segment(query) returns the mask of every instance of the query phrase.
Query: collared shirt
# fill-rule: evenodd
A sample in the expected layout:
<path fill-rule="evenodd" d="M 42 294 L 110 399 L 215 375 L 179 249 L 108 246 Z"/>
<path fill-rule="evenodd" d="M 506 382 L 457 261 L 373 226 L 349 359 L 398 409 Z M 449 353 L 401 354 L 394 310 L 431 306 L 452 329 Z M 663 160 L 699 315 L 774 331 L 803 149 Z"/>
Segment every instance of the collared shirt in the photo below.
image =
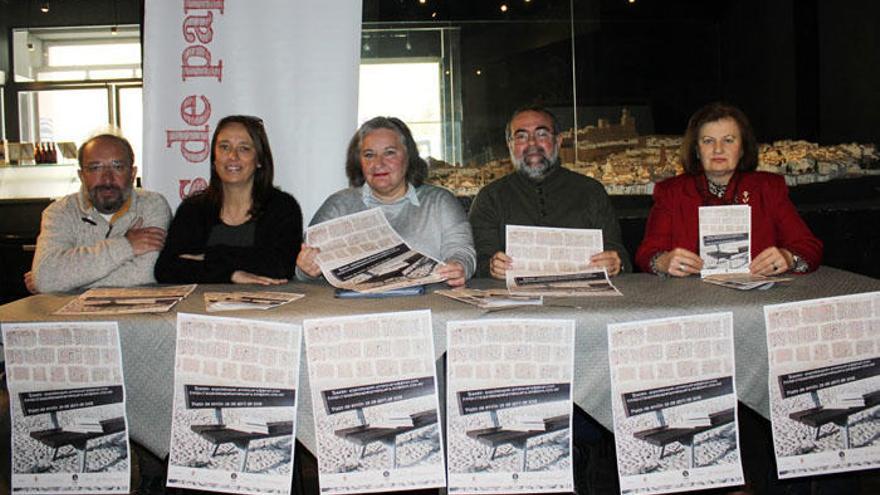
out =
<path fill-rule="evenodd" d="M 407 182 L 407 189 L 405 195 L 390 203 L 386 203 L 377 198 L 368 184 L 365 182 L 361 189 L 361 196 L 364 204 L 369 208 L 381 208 L 386 217 L 392 222 L 397 217 L 407 204 L 417 207 L 421 206 L 415 187 L 411 184 Z"/>

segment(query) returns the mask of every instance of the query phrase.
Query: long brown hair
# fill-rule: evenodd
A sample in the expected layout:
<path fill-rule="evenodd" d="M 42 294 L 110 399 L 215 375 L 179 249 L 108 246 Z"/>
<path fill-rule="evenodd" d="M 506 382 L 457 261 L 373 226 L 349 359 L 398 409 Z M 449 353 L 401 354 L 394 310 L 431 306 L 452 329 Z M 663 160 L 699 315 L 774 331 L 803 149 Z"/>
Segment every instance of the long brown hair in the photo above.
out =
<path fill-rule="evenodd" d="M 255 171 L 251 195 L 252 205 L 249 212 L 252 218 L 256 218 L 261 212 L 273 189 L 274 171 L 274 162 L 266 131 L 262 119 L 256 117 L 244 115 L 229 115 L 219 121 L 212 136 L 210 156 L 211 167 L 209 185 L 203 193 L 207 201 L 220 210 L 223 204 L 223 193 L 222 182 L 215 169 L 215 146 L 219 132 L 226 126 L 234 123 L 243 124 L 254 144 L 258 166 Z"/>

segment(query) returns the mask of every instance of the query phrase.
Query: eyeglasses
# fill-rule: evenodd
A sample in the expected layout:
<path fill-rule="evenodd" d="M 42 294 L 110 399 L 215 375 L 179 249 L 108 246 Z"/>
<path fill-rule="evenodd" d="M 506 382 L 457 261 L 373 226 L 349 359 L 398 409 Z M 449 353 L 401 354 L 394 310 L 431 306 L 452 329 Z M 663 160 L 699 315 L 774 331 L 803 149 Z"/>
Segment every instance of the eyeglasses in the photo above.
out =
<path fill-rule="evenodd" d="M 91 163 L 82 166 L 82 170 L 89 175 L 98 175 L 102 173 L 106 170 L 111 172 L 114 175 L 120 176 L 128 172 L 130 165 L 123 162 L 115 160 L 109 163 Z"/>
<path fill-rule="evenodd" d="M 537 142 L 543 142 L 545 143 L 551 141 L 554 136 L 553 132 L 545 128 L 540 128 L 532 132 L 521 130 L 514 133 L 511 139 L 514 142 L 518 144 L 527 144 L 532 138 Z"/>

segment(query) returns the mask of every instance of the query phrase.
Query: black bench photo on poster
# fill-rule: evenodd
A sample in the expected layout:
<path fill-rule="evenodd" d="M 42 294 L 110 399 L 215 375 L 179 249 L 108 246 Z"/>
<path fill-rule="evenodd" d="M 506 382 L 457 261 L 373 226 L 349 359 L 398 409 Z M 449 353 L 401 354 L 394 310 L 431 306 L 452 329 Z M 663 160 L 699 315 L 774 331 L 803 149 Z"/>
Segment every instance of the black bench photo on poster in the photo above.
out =
<path fill-rule="evenodd" d="M 485 458 L 474 460 L 484 466 L 483 471 L 503 470 L 499 464 L 499 448 L 509 446 L 515 452 L 521 452 L 521 461 L 518 467 L 521 472 L 550 470 L 559 465 L 561 460 L 570 456 L 571 406 L 570 383 L 547 383 L 459 391 L 456 396 L 460 415 L 485 414 L 490 424 L 486 427 L 467 430 L 466 436 L 489 448 Z M 530 440 L 532 448 L 538 444 L 554 447 L 557 453 L 551 462 L 529 462 Z M 545 415 L 534 416 L 536 410 L 553 412 Z M 559 441 L 545 442 L 550 436 L 558 437 Z"/>
<path fill-rule="evenodd" d="M 727 455 L 717 455 L 718 450 L 724 454 L 735 451 L 737 447 L 736 428 L 722 429 L 735 421 L 735 401 L 732 376 L 717 378 L 625 393 L 621 397 L 627 419 L 653 413 L 656 419 L 656 426 L 632 432 L 632 436 L 653 448 L 659 447 L 656 465 L 666 467 L 662 470 L 679 469 L 693 469 L 722 463 Z M 724 444 L 707 450 L 706 455 L 698 455 L 697 445 L 711 442 Z M 666 449 L 676 442 L 684 448 L 676 451 Z M 730 402 L 734 407 L 717 405 Z M 672 414 L 677 420 L 670 421 Z M 636 472 L 624 474 L 640 474 Z"/>
<path fill-rule="evenodd" d="M 282 459 L 290 459 L 293 425 L 293 420 L 270 421 L 258 412 L 262 408 L 292 408 L 295 403 L 295 389 L 194 385 L 185 385 L 184 390 L 187 409 L 212 409 L 214 422 L 205 424 L 190 424 L 189 429 L 211 445 L 211 452 L 207 458 L 190 458 L 190 465 L 195 467 L 224 466 L 223 460 L 217 457 L 220 447 L 227 444 L 231 445 L 230 457 L 237 459 L 233 466 L 226 466 L 228 470 L 240 472 L 270 472 L 271 468 L 253 466 L 249 469 L 248 463 L 249 455 L 254 449 L 254 444 L 263 441 L 260 448 L 286 452 Z M 238 413 L 236 420 L 228 421 L 224 417 L 224 409 L 236 409 Z"/>
<path fill-rule="evenodd" d="M 438 425 L 439 416 L 435 407 L 426 408 L 413 404 L 414 400 L 431 396 L 436 391 L 433 377 L 428 376 L 401 380 L 320 391 L 326 414 L 331 415 L 353 412 L 354 425 L 334 430 L 333 434 L 356 448 L 354 452 L 342 455 L 343 465 L 335 466 L 335 472 L 350 472 L 352 466 L 357 466 L 356 470 L 369 469 L 363 462 L 371 445 L 378 444 L 378 450 L 374 449 L 370 456 L 386 451 L 390 457 L 386 470 L 417 465 L 429 459 L 412 456 L 425 449 L 407 449 L 411 444 L 426 441 L 433 445 L 428 449 L 429 454 L 440 451 L 440 439 Z M 368 408 L 381 408 L 383 412 L 367 415 Z M 338 456 L 328 456 L 328 460 Z M 402 463 L 400 457 L 406 457 Z"/>
<path fill-rule="evenodd" d="M 74 472 L 78 473 L 111 471 L 114 466 L 124 463 L 128 456 L 127 432 L 124 410 L 122 385 L 68 389 L 22 392 L 18 394 L 23 416 L 34 419 L 29 424 L 41 424 L 39 428 L 28 432 L 29 437 L 50 449 L 42 458 L 32 459 L 30 472 Z M 89 451 L 100 451 L 100 456 L 90 462 Z M 67 461 L 71 454 L 76 456 L 76 462 L 72 465 Z M 22 455 L 26 449 L 18 448 L 15 455 Z M 22 439 L 17 439 L 16 446 L 24 446 Z"/>
<path fill-rule="evenodd" d="M 880 359 L 866 359 L 779 375 L 777 381 L 784 409 L 783 416 L 794 422 L 798 426 L 807 427 L 811 432 L 807 446 L 797 442 L 802 452 L 793 452 L 797 454 L 866 447 L 878 444 L 880 440 L 880 417 L 875 406 L 880 406 Z M 773 428 L 776 435 L 803 437 L 797 434 L 797 428 Z M 777 452 L 782 446 L 794 443 L 779 437 Z M 853 428 L 857 425 L 868 426 L 860 429 L 860 434 L 854 438 Z"/>

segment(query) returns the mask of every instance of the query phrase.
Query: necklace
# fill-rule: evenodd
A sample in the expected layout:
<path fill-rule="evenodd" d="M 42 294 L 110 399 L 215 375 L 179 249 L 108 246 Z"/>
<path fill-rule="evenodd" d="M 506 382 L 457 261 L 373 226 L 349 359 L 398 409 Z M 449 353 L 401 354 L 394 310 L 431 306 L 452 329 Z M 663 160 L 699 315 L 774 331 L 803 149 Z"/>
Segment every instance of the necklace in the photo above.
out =
<path fill-rule="evenodd" d="M 727 184 L 717 184 L 711 181 L 707 180 L 708 192 L 712 195 L 718 198 L 723 198 L 727 190 Z"/>

